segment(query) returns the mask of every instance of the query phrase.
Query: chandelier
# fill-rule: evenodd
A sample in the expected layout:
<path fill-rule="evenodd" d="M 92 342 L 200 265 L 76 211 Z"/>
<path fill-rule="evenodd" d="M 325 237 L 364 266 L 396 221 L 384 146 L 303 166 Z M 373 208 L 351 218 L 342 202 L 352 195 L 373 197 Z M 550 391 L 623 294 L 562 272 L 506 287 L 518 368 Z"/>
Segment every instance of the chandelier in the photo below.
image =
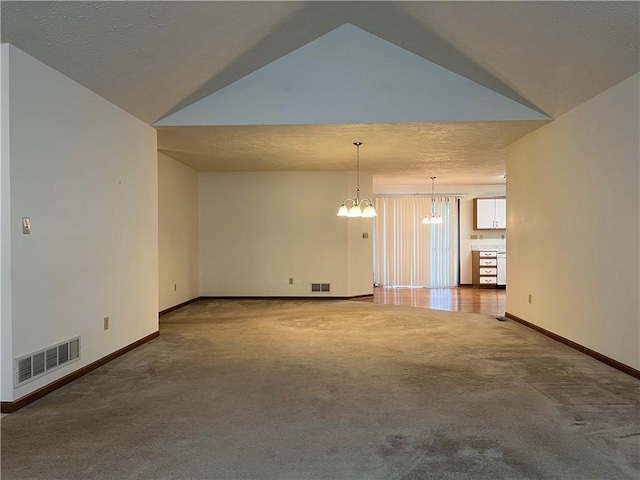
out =
<path fill-rule="evenodd" d="M 359 177 L 359 149 L 363 142 L 353 142 L 357 149 L 356 174 L 356 193 L 355 198 L 348 198 L 344 200 L 338 211 L 337 216 L 340 217 L 374 217 L 377 215 L 374 207 L 370 199 L 367 198 L 359 199 L 360 192 Z"/>
<path fill-rule="evenodd" d="M 431 179 L 432 184 L 431 201 L 431 214 L 424 217 L 421 224 L 442 224 L 443 220 L 441 216 L 435 214 L 434 186 L 435 176 L 432 176 Z"/>

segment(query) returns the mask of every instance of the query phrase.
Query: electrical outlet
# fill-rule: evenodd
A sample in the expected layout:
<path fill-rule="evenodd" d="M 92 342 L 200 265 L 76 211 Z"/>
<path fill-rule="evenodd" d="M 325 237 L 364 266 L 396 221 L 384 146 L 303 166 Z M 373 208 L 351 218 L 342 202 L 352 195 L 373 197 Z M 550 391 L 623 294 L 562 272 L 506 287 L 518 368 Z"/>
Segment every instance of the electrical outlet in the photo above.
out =
<path fill-rule="evenodd" d="M 107 316 L 108 317 L 104 317 L 103 322 L 103 328 L 104 330 L 108 330 L 109 328 L 109 317 Z"/>
<path fill-rule="evenodd" d="M 529 294 L 528 297 L 528 303 L 531 304 L 532 304 L 532 294 Z"/>
<path fill-rule="evenodd" d="M 294 281 L 294 280 L 291 276 L 289 279 L 289 285 L 293 285 Z"/>
<path fill-rule="evenodd" d="M 367 232 L 363 232 L 362 235 L 362 239 L 368 239 L 369 237 L 369 233 Z"/>

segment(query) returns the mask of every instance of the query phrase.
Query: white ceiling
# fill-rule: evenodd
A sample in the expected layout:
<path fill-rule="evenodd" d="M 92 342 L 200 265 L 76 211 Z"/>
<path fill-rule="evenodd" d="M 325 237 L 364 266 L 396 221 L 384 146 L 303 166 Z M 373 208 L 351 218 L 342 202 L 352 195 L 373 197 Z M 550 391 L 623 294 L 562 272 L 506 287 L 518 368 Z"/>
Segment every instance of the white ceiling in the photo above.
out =
<path fill-rule="evenodd" d="M 444 122 L 388 124 L 300 125 L 279 126 L 159 127 L 158 143 L 159 151 L 199 170 L 242 171 L 278 170 L 305 171 L 323 170 L 340 171 L 355 170 L 356 156 L 354 141 L 363 141 L 360 151 L 361 169 L 376 174 L 377 184 L 400 184 L 429 183 L 429 172 L 437 176 L 440 184 L 504 183 L 506 145 L 539 127 L 540 121 L 520 121 L 513 122 Z M 425 173 L 425 164 L 429 164 L 429 171 Z"/>
<path fill-rule="evenodd" d="M 347 22 L 440 65 L 498 93 L 555 118 L 639 71 L 639 2 L 481 2 L 186 2 L 125 2 L 44 2 L 2 1 L 2 42 L 11 43 L 150 124 L 215 92 Z M 237 127 L 159 128 L 159 148 L 182 161 L 204 169 L 348 169 L 353 157 L 352 141 L 363 141 L 362 157 L 363 169 L 420 181 L 421 176 L 438 175 L 440 183 L 491 183 L 504 169 L 504 145 L 537 127 L 534 123 L 482 122 L 475 124 L 413 124 L 258 126 Z"/>

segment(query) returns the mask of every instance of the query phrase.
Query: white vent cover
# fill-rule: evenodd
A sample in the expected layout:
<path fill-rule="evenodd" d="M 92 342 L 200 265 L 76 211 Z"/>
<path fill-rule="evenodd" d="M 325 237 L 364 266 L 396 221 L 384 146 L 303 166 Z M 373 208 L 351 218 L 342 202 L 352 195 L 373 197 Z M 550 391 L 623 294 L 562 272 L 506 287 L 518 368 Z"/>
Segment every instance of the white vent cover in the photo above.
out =
<path fill-rule="evenodd" d="M 312 283 L 311 286 L 311 292 L 314 293 L 330 293 L 330 284 L 328 283 Z"/>
<path fill-rule="evenodd" d="M 30 354 L 15 359 L 15 388 L 27 383 L 70 363 L 80 359 L 80 336 L 55 345 L 51 346 Z"/>

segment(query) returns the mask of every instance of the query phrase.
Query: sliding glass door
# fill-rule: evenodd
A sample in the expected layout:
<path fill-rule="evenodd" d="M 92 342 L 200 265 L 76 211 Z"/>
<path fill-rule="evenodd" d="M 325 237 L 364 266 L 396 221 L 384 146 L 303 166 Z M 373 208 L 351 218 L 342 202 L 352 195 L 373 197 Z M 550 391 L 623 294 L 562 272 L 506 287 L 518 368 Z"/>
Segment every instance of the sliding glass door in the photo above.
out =
<path fill-rule="evenodd" d="M 454 287 L 458 285 L 458 213 L 456 197 L 448 196 L 437 196 L 433 198 L 433 204 L 436 215 L 442 216 L 443 224 L 422 224 L 423 217 L 431 213 L 432 207 L 432 197 L 418 196 L 407 197 L 395 196 L 381 196 L 375 198 L 375 207 L 378 215 L 375 219 L 374 252 L 374 282 L 379 285 L 388 286 L 419 287 Z"/>

